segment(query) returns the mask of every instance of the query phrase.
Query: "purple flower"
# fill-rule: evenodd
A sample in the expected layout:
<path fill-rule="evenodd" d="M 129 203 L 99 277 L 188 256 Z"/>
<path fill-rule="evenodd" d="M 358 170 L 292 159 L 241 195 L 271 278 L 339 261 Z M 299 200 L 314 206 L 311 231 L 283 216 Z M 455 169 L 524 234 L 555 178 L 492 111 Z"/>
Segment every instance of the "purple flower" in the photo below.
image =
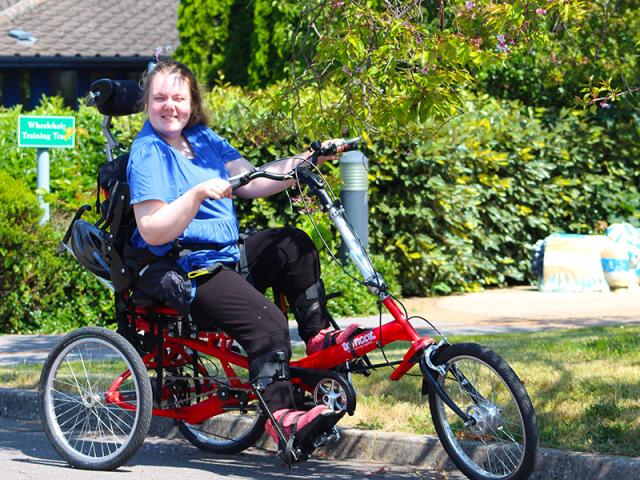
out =
<path fill-rule="evenodd" d="M 547 12 L 547 10 L 542 8 L 537 8 L 535 12 L 536 12 L 537 15 L 545 15 Z"/>
<path fill-rule="evenodd" d="M 510 48 L 507 44 L 507 40 L 504 34 L 497 34 L 496 37 L 498 44 L 495 49 L 499 52 L 507 52 L 511 49 Z"/>
<path fill-rule="evenodd" d="M 607 109 L 611 108 L 611 105 L 604 100 L 601 102 L 600 102 L 599 106 L 604 109 Z"/>
<path fill-rule="evenodd" d="M 466 9 L 469 11 L 473 10 L 474 7 L 475 9 L 476 3 L 473 1 L 466 1 L 465 4 Z"/>

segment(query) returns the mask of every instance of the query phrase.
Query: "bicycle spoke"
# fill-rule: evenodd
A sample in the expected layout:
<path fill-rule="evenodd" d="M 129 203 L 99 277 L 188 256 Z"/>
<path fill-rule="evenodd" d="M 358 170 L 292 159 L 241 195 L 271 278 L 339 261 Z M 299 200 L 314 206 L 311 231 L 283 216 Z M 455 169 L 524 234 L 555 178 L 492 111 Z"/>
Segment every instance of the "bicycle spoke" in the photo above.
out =
<path fill-rule="evenodd" d="M 61 431 L 63 426 L 72 421 L 75 421 L 74 425 L 71 428 L 71 430 L 67 430 L 67 432 L 62 431 L 66 436 L 66 433 L 74 429 L 75 427 L 78 423 L 79 422 L 78 418 L 82 413 L 84 408 L 80 408 L 77 414 L 73 417 L 58 425 L 60 426 Z"/>
<path fill-rule="evenodd" d="M 127 433 L 122 430 L 118 424 L 114 420 L 121 422 L 125 427 L 130 428 L 133 426 L 133 422 L 136 422 L 135 421 L 135 417 L 130 417 L 132 421 L 133 421 L 131 425 L 128 424 L 125 420 L 121 418 L 109 409 L 104 409 L 104 410 L 107 414 L 107 418 L 109 418 L 109 421 L 113 423 L 119 428 L 120 428 L 123 434 L 127 435 Z"/>
<path fill-rule="evenodd" d="M 87 372 L 86 367 L 84 361 L 84 356 L 81 354 L 79 354 L 80 358 L 81 365 L 84 372 L 85 378 L 87 384 L 87 388 L 89 392 L 89 394 L 93 396 L 93 392 L 91 387 L 90 378 Z"/>
<path fill-rule="evenodd" d="M 107 425 L 100 417 L 96 412 L 93 412 L 98 422 L 98 426 L 103 426 L 108 433 L 113 437 L 114 443 L 119 444 L 123 443 L 118 436 L 112 427 L 113 427 L 114 423 L 110 421 L 110 425 Z M 115 426 L 119 428 L 126 438 L 127 433 L 123 430 L 116 424 Z"/>
<path fill-rule="evenodd" d="M 68 366 L 70 372 L 72 376 L 78 391 L 82 393 L 86 393 L 86 391 L 85 391 L 81 388 L 72 366 L 68 358 L 64 358 Z"/>

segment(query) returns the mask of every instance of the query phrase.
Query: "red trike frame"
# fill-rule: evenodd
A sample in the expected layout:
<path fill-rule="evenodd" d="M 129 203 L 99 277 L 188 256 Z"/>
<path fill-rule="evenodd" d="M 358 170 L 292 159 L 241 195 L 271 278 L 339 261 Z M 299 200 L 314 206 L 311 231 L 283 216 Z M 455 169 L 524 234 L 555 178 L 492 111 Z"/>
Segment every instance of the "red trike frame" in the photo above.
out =
<path fill-rule="evenodd" d="M 373 329 L 367 330 L 352 337 L 349 342 L 334 345 L 313 354 L 290 362 L 291 367 L 319 370 L 329 370 L 363 356 L 376 349 L 397 341 L 412 342 L 402 360 L 390 375 L 390 379 L 396 381 L 403 377 L 418 361 L 418 353 L 434 343 L 434 339 L 430 336 L 420 337 L 394 299 L 388 295 L 382 302 L 394 319 Z M 214 357 L 218 359 L 233 388 L 245 390 L 250 401 L 256 398 L 251 385 L 241 380 L 235 371 L 234 366 L 247 370 L 249 363 L 247 357 L 232 350 L 233 338 L 222 331 L 204 331 L 199 333 L 196 339 L 168 336 L 167 329 L 163 329 L 163 368 L 178 367 L 192 363 L 192 357 L 186 349 Z M 240 405 L 238 399 L 231 397 L 223 400 L 213 394 L 206 399 L 194 405 L 171 408 L 154 407 L 151 413 L 155 416 L 167 417 L 185 421 L 190 424 L 198 424 L 225 411 L 225 407 Z M 137 330 L 159 335 L 160 323 L 148 321 L 149 314 L 157 314 L 170 317 L 181 317 L 175 310 L 163 307 L 136 307 L 134 320 Z M 125 372 L 109 387 L 107 400 L 129 410 L 134 408 L 118 392 L 118 388 L 131 372 Z M 148 370 L 157 368 L 157 349 L 143 356 L 143 361 Z M 292 382 L 308 392 L 313 389 L 294 376 Z M 167 393 L 163 387 L 163 396 Z M 200 394 L 207 394 L 206 390 Z"/>

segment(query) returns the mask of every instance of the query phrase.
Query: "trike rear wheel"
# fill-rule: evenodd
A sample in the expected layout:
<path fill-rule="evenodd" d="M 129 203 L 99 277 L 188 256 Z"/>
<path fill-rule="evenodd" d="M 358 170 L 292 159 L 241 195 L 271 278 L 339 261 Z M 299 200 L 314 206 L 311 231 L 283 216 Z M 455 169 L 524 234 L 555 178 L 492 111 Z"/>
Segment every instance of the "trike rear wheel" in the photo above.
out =
<path fill-rule="evenodd" d="M 178 429 L 188 441 L 200 449 L 214 453 L 227 454 L 233 454 L 238 453 L 254 445 L 263 433 L 266 418 L 262 413 L 257 399 L 251 397 L 246 389 L 249 384 L 248 371 L 217 358 L 200 356 L 198 371 L 207 375 L 208 388 L 215 386 L 218 396 L 235 400 L 230 401 L 226 407 L 227 411 L 210 418 L 199 424 L 190 424 L 184 421 L 178 421 Z M 235 343 L 233 347 L 236 353 L 245 353 L 241 346 Z"/>
<path fill-rule="evenodd" d="M 436 431 L 444 448 L 452 460 L 465 475 L 474 480 L 523 480 L 529 477 L 535 466 L 538 443 L 538 430 L 535 412 L 528 395 L 520 379 L 504 360 L 492 351 L 478 344 L 453 344 L 439 354 L 434 363 L 445 367 L 445 373 L 439 376 L 437 381 L 460 409 L 474 420 L 473 424 L 466 424 L 431 388 L 429 392 L 430 410 Z"/>
<path fill-rule="evenodd" d="M 243 413 L 239 412 L 229 412 L 215 416 L 198 425 L 192 425 L 182 421 L 178 423 L 179 430 L 186 439 L 194 445 L 203 450 L 215 453 L 228 454 L 238 453 L 254 445 L 264 431 L 265 417 L 255 412 Z"/>
<path fill-rule="evenodd" d="M 150 424 L 152 409 L 152 393 L 147 371 L 137 352 L 124 338 L 112 331 L 101 328 L 88 327 L 79 329 L 64 337 L 48 357 L 44 365 L 39 384 L 39 409 L 45 432 L 55 450 L 69 463 L 78 468 L 97 470 L 112 470 L 126 463 L 137 451 L 143 442 Z"/>

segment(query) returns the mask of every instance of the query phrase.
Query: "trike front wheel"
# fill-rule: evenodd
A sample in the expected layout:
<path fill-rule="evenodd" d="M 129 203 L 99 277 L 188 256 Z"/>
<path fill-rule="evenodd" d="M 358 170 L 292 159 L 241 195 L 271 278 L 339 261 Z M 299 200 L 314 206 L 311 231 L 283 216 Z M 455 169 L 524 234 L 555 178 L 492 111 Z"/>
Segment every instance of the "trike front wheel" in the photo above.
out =
<path fill-rule="evenodd" d="M 436 393 L 432 387 L 429 392 L 430 410 L 436 431 L 444 448 L 452 460 L 467 477 L 474 480 L 523 480 L 529 477 L 535 466 L 538 443 L 538 430 L 535 412 L 522 382 L 505 361 L 494 352 L 477 344 L 463 343 L 452 345 L 442 351 L 434 361 L 436 365 L 444 367 L 444 372 L 438 376 L 437 381 L 457 406 L 473 420 L 466 424 Z"/>
<path fill-rule="evenodd" d="M 126 463 L 136 452 L 143 442 L 150 424 L 152 409 L 152 393 L 147 371 L 137 352 L 123 337 L 112 331 L 101 328 L 88 327 L 77 330 L 64 337 L 50 354 L 44 365 L 39 384 L 39 411 L 45 432 L 55 450 L 74 467 L 95 470 L 112 470 Z"/>

